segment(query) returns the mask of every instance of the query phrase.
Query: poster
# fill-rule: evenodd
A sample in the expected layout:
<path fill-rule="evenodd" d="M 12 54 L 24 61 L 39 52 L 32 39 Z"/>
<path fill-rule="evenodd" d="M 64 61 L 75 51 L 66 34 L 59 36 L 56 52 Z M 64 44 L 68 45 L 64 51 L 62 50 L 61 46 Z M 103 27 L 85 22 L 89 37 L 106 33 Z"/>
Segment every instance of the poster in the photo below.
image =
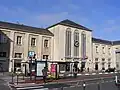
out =
<path fill-rule="evenodd" d="M 43 70 L 45 66 L 45 62 L 37 62 L 37 76 L 43 76 L 42 71 Z"/>
<path fill-rule="evenodd" d="M 51 64 L 51 72 L 56 72 L 56 64 Z"/>

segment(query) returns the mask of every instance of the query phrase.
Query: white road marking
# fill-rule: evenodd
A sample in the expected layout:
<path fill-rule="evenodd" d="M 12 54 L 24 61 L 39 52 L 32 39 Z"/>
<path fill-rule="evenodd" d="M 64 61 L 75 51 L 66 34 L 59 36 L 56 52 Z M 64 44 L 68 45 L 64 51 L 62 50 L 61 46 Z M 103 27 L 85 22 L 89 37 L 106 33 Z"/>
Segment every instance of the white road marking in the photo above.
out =
<path fill-rule="evenodd" d="M 96 73 L 92 73 L 92 75 L 96 75 Z"/>
<path fill-rule="evenodd" d="M 87 73 L 86 73 L 85 75 L 91 75 Z"/>
<path fill-rule="evenodd" d="M 107 72 L 103 74 L 109 74 Z"/>
<path fill-rule="evenodd" d="M 43 88 L 41 89 L 31 89 L 34 90 L 50 90 L 47 88 Z"/>
<path fill-rule="evenodd" d="M 104 73 L 100 73 L 98 74 L 102 74 Z"/>
<path fill-rule="evenodd" d="M 81 74 L 76 74 L 79 75 L 83 75 Z"/>
<path fill-rule="evenodd" d="M 21 90 L 30 89 L 36 89 L 34 88 L 38 89 L 36 88 L 42 88 L 44 86 L 38 86 L 36 87 L 22 87 L 24 88 L 20 87 L 20 89 L 18 86 L 17 90 Z"/>

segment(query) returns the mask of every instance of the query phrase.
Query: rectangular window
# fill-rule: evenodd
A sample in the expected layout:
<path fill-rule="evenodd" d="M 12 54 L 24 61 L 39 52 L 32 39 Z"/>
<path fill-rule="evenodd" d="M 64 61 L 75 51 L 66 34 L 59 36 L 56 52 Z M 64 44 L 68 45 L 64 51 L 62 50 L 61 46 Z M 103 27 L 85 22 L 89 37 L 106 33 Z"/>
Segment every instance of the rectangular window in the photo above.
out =
<path fill-rule="evenodd" d="M 48 59 L 48 56 L 50 55 L 43 55 L 43 59 Z"/>
<path fill-rule="evenodd" d="M 36 38 L 31 38 L 31 46 L 36 46 Z"/>
<path fill-rule="evenodd" d="M 17 45 L 21 45 L 22 43 L 22 36 L 17 36 Z"/>
<path fill-rule="evenodd" d="M 44 47 L 48 47 L 48 40 L 44 40 Z"/>
<path fill-rule="evenodd" d="M 98 53 L 98 46 L 96 46 L 96 53 Z"/>
<path fill-rule="evenodd" d="M 98 58 L 95 58 L 95 62 L 98 62 Z"/>
<path fill-rule="evenodd" d="M 106 59 L 102 58 L 102 62 L 106 61 L 104 60 Z"/>
<path fill-rule="evenodd" d="M 83 59 L 84 60 L 86 56 L 86 34 L 83 34 L 82 32 L 81 37 L 81 54 L 83 55 L 81 55 Z"/>
<path fill-rule="evenodd" d="M 65 48 L 65 56 L 67 57 L 71 57 L 71 31 L 67 30 L 69 31 L 66 31 L 66 35 Z"/>
<path fill-rule="evenodd" d="M 70 71 L 70 63 L 67 63 L 66 66 L 66 71 Z"/>
<path fill-rule="evenodd" d="M 15 53 L 15 58 L 22 58 L 22 53 Z"/>
<path fill-rule="evenodd" d="M 62 72 L 60 71 L 65 71 L 66 67 L 65 69 L 66 65 L 64 64 L 59 64 L 59 71 Z"/>
<path fill-rule="evenodd" d="M 0 43 L 7 43 L 8 39 L 6 35 L 0 34 Z"/>
<path fill-rule="evenodd" d="M 108 62 L 111 62 L 111 59 L 109 57 Z"/>
<path fill-rule="evenodd" d="M 6 57 L 6 52 L 0 52 L 0 57 Z"/>
<path fill-rule="evenodd" d="M 110 56 L 111 52 L 111 49 L 109 47 L 108 49 L 108 53 Z"/>
<path fill-rule="evenodd" d="M 111 62 L 108 62 L 108 68 L 112 67 L 111 66 Z"/>
<path fill-rule="evenodd" d="M 104 55 L 105 53 L 105 47 L 102 47 L 102 51 Z"/>
<path fill-rule="evenodd" d="M 105 63 L 103 61 L 102 63 L 102 68 L 104 68 L 105 67 Z"/>

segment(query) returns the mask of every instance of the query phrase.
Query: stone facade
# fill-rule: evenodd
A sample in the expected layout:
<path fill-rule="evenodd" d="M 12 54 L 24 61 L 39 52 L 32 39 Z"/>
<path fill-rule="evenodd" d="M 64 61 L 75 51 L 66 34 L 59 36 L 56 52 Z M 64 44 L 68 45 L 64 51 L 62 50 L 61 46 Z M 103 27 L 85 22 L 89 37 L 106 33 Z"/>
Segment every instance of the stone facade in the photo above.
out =
<path fill-rule="evenodd" d="M 86 71 L 88 67 L 91 71 L 97 70 L 108 69 L 109 67 L 112 68 L 116 67 L 114 68 L 120 69 L 119 53 L 120 43 L 119 41 L 109 41 L 98 39 L 92 37 L 92 31 L 87 28 L 69 20 L 65 20 L 63 21 L 62 21 L 43 30 L 41 28 L 37 28 L 28 26 L 21 25 L 10 23 L 0 22 L 0 49 L 0 64 L 2 64 L 5 71 L 10 71 L 8 72 L 15 71 L 16 67 L 24 68 L 24 64 L 25 62 L 29 62 L 29 58 L 28 55 L 30 51 L 35 53 L 36 55 L 37 60 L 42 60 L 47 58 L 49 61 L 54 62 L 60 63 L 62 62 L 67 63 L 71 66 L 75 65 L 73 63 L 77 62 L 77 65 L 80 70 L 82 66 Z M 29 65 L 27 67 L 29 70 Z M 69 69 L 72 71 L 72 68 Z M 115 53 L 118 52 L 117 54 Z"/>

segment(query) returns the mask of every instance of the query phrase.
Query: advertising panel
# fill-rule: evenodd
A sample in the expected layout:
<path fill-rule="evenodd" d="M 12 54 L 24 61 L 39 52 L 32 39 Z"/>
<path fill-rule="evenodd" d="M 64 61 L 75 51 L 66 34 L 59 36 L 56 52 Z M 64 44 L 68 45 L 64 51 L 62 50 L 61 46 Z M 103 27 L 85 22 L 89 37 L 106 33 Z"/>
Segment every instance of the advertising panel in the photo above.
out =
<path fill-rule="evenodd" d="M 51 72 L 56 72 L 56 64 L 51 64 Z"/>
<path fill-rule="evenodd" d="M 43 76 L 42 71 L 43 70 L 45 66 L 45 62 L 37 62 L 37 71 L 36 75 L 39 76 Z"/>

